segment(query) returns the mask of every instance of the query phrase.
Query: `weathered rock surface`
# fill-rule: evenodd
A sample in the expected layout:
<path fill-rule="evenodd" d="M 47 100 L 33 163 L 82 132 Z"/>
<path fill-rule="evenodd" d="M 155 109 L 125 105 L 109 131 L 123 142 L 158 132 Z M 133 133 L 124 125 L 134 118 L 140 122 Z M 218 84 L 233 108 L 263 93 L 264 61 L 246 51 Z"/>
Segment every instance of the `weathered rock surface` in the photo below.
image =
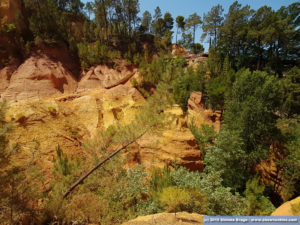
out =
<path fill-rule="evenodd" d="M 94 90 L 90 92 L 77 94 L 65 94 L 58 97 L 54 97 L 37 100 L 32 100 L 15 102 L 11 102 L 7 116 L 7 120 L 11 120 L 15 122 L 15 127 L 10 137 L 10 142 L 18 142 L 20 145 L 20 153 L 17 157 L 20 162 L 24 162 L 34 154 L 40 155 L 37 164 L 48 173 L 52 166 L 53 160 L 56 156 L 56 149 L 58 144 L 68 156 L 79 156 L 87 154 L 82 147 L 82 142 L 94 135 L 97 129 L 103 129 L 116 122 L 124 123 L 128 123 L 136 113 L 139 107 L 145 103 L 144 98 L 136 89 L 122 85 L 109 90 L 103 89 Z M 39 147 L 35 149 L 37 142 Z"/>
<path fill-rule="evenodd" d="M 125 124 L 131 121 L 136 114 L 140 106 L 145 105 L 145 100 L 141 94 L 134 88 L 124 85 L 120 85 L 111 89 L 99 89 L 88 92 L 76 94 L 64 94 L 58 97 L 54 97 L 37 100 L 32 100 L 16 102 L 11 102 L 8 114 L 8 120 L 12 120 L 16 122 L 16 126 L 9 140 L 19 142 L 21 147 L 20 154 L 20 160 L 24 160 L 31 156 L 33 146 L 39 143 L 39 151 L 41 155 L 40 166 L 46 170 L 50 169 L 56 154 L 56 147 L 59 145 L 67 155 L 72 156 L 84 155 L 85 153 L 81 144 L 83 140 L 92 136 L 96 133 L 98 129 L 103 129 L 117 122 Z M 187 167 L 193 170 L 203 170 L 203 163 L 201 159 L 201 153 L 198 149 L 194 138 L 187 126 L 187 119 L 179 106 L 173 106 L 165 111 L 170 122 L 162 131 L 157 134 L 149 134 L 145 136 L 123 154 L 128 158 L 128 166 L 138 163 L 144 163 L 147 169 L 155 166 L 162 167 L 173 162 Z"/>
<path fill-rule="evenodd" d="M 64 93 L 71 93 L 75 91 L 77 87 L 77 83 L 75 79 L 72 75 L 63 65 L 60 61 L 54 61 L 49 58 L 45 55 L 41 56 L 33 56 L 26 60 L 12 75 L 10 79 L 9 85 L 2 95 L 2 99 L 3 98 L 10 100 L 18 100 L 39 99 L 44 97 L 56 95 Z"/>
<path fill-rule="evenodd" d="M 1 94 L 8 88 L 11 77 L 13 73 L 17 68 L 19 64 L 18 61 L 13 59 L 7 66 L 0 70 L 0 96 L 1 98 Z"/>
<path fill-rule="evenodd" d="M 286 202 L 274 211 L 271 215 L 272 216 L 300 216 L 300 196 L 290 201 Z M 292 209 L 293 204 L 296 209 L 297 206 L 298 210 L 294 211 Z M 296 204 L 296 208 L 295 206 Z"/>
<path fill-rule="evenodd" d="M 188 118 L 189 122 L 193 122 L 199 129 L 202 124 L 207 124 L 213 126 L 217 132 L 220 130 L 221 124 L 221 112 L 219 111 L 215 111 L 215 112 L 210 109 L 206 109 L 202 101 L 202 93 L 200 92 L 192 92 L 189 100 L 188 101 Z"/>
<path fill-rule="evenodd" d="M 141 216 L 133 220 L 132 220 L 122 224 L 125 225 L 151 225 L 155 224 L 172 225 L 202 225 L 203 223 L 203 215 L 201 215 L 193 213 L 192 214 L 184 212 L 177 212 L 175 217 L 175 213 L 163 213 L 145 216 Z"/>
<path fill-rule="evenodd" d="M 201 158 L 201 153 L 198 148 L 194 137 L 190 131 L 187 126 L 186 118 L 181 108 L 177 105 L 176 105 L 164 111 L 167 115 L 168 120 L 170 121 L 170 125 L 156 135 L 145 135 L 141 140 L 137 141 L 137 145 L 135 146 L 135 150 L 131 151 L 129 155 L 129 163 L 133 164 L 138 162 L 144 164 L 146 168 L 157 167 L 163 168 L 166 164 L 170 164 L 174 162 L 178 165 L 184 166 L 192 170 L 203 171 L 203 162 Z"/>
<path fill-rule="evenodd" d="M 99 88 L 106 88 L 108 89 L 116 86 L 121 84 L 125 84 L 131 77 L 137 73 L 137 69 L 132 66 L 126 66 L 124 61 L 119 61 L 119 68 L 110 68 L 106 65 L 99 65 L 95 67 L 90 68 L 90 69 L 87 73 L 83 74 L 83 75 L 78 85 L 78 87 L 77 91 L 79 92 L 86 91 Z"/>
<path fill-rule="evenodd" d="M 202 55 L 197 55 L 190 52 L 187 49 L 176 44 L 173 44 L 172 47 L 172 55 L 175 57 L 184 57 L 186 60 L 188 65 L 193 67 L 196 68 L 199 64 L 200 63 L 206 64 L 207 62 L 207 57 L 205 57 Z"/>

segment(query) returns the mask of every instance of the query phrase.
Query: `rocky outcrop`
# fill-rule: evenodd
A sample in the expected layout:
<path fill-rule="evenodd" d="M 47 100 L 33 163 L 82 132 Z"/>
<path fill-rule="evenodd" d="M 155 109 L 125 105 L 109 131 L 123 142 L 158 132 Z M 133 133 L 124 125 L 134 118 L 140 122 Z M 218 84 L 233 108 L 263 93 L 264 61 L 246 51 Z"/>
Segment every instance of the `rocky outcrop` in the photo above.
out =
<path fill-rule="evenodd" d="M 155 224 L 172 225 L 202 225 L 203 223 L 203 215 L 196 214 L 194 213 L 179 212 L 177 213 L 166 213 L 162 213 L 144 216 L 141 216 L 135 219 L 122 224 L 123 225 L 151 225 Z"/>
<path fill-rule="evenodd" d="M 13 73 L 17 68 L 19 64 L 18 60 L 14 59 L 12 59 L 7 66 L 0 70 L 0 95 L 8 88 L 11 77 Z"/>
<path fill-rule="evenodd" d="M 207 56 L 203 54 L 199 55 L 194 54 L 188 51 L 187 49 L 176 44 L 173 44 L 172 47 L 172 55 L 175 57 L 184 57 L 186 60 L 188 65 L 193 67 L 196 68 L 199 64 L 200 63 L 206 64 L 207 62 Z"/>
<path fill-rule="evenodd" d="M 9 85 L 2 95 L 2 99 L 3 98 L 10 100 L 18 100 L 39 99 L 45 97 L 56 95 L 64 93 L 71 93 L 75 91 L 77 87 L 77 83 L 75 79 L 72 75 L 63 65 L 60 61 L 54 61 L 45 55 L 39 56 L 33 56 L 28 59 L 20 66 L 17 69 L 11 76 L 10 80 Z"/>
<path fill-rule="evenodd" d="M 300 216 L 300 196 L 290 201 L 286 202 L 274 211 L 271 215 L 272 216 Z"/>
<path fill-rule="evenodd" d="M 138 112 L 139 107 L 145 104 L 145 100 L 141 94 L 134 88 L 124 85 L 120 85 L 111 89 L 99 89 L 88 92 L 73 94 L 64 94 L 57 97 L 38 100 L 34 100 L 15 102 L 11 102 L 8 114 L 8 120 L 12 120 L 17 123 L 10 140 L 20 143 L 21 149 L 20 159 L 26 159 L 33 153 L 30 151 L 37 141 L 40 145 L 39 149 L 41 156 L 40 164 L 42 168 L 50 169 L 56 153 L 55 150 L 58 144 L 69 156 L 85 154 L 81 144 L 84 139 L 92 137 L 100 129 L 104 129 L 118 122 L 122 124 L 126 124 L 130 122 Z M 203 163 L 201 159 L 201 153 L 198 149 L 194 138 L 187 126 L 187 119 L 180 107 L 175 105 L 165 111 L 169 126 L 164 127 L 160 132 L 154 134 L 150 133 L 146 135 L 130 148 L 124 152 L 124 156 L 127 158 L 129 166 L 139 163 L 143 163 L 148 169 L 154 166 L 163 167 L 167 164 L 174 162 L 180 165 L 185 166 L 193 170 L 203 170 Z"/>
<path fill-rule="evenodd" d="M 129 151 L 129 163 L 133 164 L 138 163 L 145 164 L 146 168 L 157 167 L 163 168 L 167 164 L 175 163 L 178 165 L 184 166 L 194 171 L 203 171 L 203 162 L 201 158 L 201 153 L 198 148 L 194 137 L 187 126 L 186 118 L 181 108 L 177 104 L 165 111 L 167 118 L 171 123 L 156 135 L 152 134 L 147 135 L 137 142 L 134 150 Z"/>
<path fill-rule="evenodd" d="M 10 142 L 18 142 L 20 145 L 20 152 L 17 157 L 19 162 L 24 162 L 34 154 L 39 156 L 38 166 L 45 170 L 45 174 L 49 174 L 53 164 L 53 160 L 56 156 L 56 149 L 58 144 L 68 156 L 74 156 L 79 157 L 86 154 L 83 148 L 82 143 L 87 139 L 94 135 L 98 129 L 103 129 L 116 122 L 125 123 L 130 122 L 138 109 L 145 101 L 141 94 L 134 88 L 121 85 L 110 90 L 102 89 L 94 90 L 88 93 L 72 94 L 63 94 L 58 97 L 54 97 L 37 100 L 32 100 L 15 102 L 11 102 L 7 116 L 7 120 L 15 121 L 15 127 L 10 137 Z M 38 149 L 35 148 L 38 142 Z"/>
<path fill-rule="evenodd" d="M 78 92 L 86 91 L 99 88 L 104 88 L 108 89 L 116 86 L 121 84 L 125 84 L 129 79 L 137 73 L 137 69 L 132 66 L 127 66 L 126 67 L 125 62 L 121 61 L 118 64 L 118 68 L 111 68 L 106 65 L 99 65 L 95 67 L 90 68 L 90 69 L 87 73 L 83 74 L 83 75 L 78 85 Z"/>
<path fill-rule="evenodd" d="M 214 126 L 215 131 L 217 132 L 220 130 L 221 124 L 221 112 L 219 111 L 213 111 L 210 109 L 206 109 L 202 100 L 202 93 L 200 92 L 192 92 L 190 97 L 188 101 L 188 119 L 189 123 L 194 123 L 199 129 L 203 123 L 209 125 Z"/>

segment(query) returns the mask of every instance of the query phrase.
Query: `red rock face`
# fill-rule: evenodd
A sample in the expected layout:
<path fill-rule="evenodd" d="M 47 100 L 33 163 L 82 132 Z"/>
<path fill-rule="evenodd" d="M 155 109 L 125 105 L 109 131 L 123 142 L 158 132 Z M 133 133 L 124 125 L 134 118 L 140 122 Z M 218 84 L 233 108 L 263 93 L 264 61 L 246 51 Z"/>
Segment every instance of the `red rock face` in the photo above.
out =
<path fill-rule="evenodd" d="M 8 65 L 1 70 L 0 71 L 0 95 L 8 88 L 11 77 L 13 73 L 17 68 L 19 64 L 18 61 L 13 59 Z"/>
<path fill-rule="evenodd" d="M 219 111 L 213 111 L 210 109 L 206 109 L 204 103 L 203 105 L 202 97 L 202 93 L 200 92 L 192 92 L 188 101 L 188 110 L 189 122 L 193 121 L 198 128 L 200 128 L 202 124 L 205 124 L 213 126 L 216 132 L 219 132 L 221 125 L 221 112 Z"/>
<path fill-rule="evenodd" d="M 125 84 L 129 79 L 137 73 L 137 69 L 132 67 L 128 67 L 124 65 L 126 63 L 122 62 L 119 64 L 119 68 L 109 68 L 108 66 L 104 65 L 99 65 L 95 67 L 90 68 L 90 69 L 87 73 L 83 74 L 82 78 L 79 83 L 78 86 L 78 92 L 87 91 L 98 88 L 106 88 L 108 89 L 116 86 L 121 84 Z"/>
<path fill-rule="evenodd" d="M 77 87 L 77 82 L 69 71 L 63 66 L 61 62 L 57 62 L 50 59 L 44 55 L 40 56 L 31 57 L 28 59 L 20 66 L 17 69 L 12 75 L 9 82 L 9 86 L 7 88 L 1 96 L 2 98 L 10 100 L 17 100 L 38 99 L 46 97 L 63 93 L 71 93 L 75 91 Z"/>

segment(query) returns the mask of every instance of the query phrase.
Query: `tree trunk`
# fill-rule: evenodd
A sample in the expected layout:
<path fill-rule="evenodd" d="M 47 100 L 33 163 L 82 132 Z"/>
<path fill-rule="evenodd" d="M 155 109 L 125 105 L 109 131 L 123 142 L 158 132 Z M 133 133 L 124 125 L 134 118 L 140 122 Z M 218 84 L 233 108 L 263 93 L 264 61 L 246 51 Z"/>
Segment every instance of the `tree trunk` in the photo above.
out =
<path fill-rule="evenodd" d="M 178 31 L 178 27 L 177 25 L 176 38 L 176 43 L 177 45 L 177 41 Z"/>
<path fill-rule="evenodd" d="M 64 199 L 79 185 L 96 170 L 99 168 L 108 161 L 120 152 L 126 148 L 137 140 L 141 138 L 147 131 L 146 129 L 146 131 L 133 140 L 132 140 L 126 144 L 122 147 L 118 149 L 112 153 L 110 155 L 100 162 L 94 167 L 86 173 L 79 179 L 67 190 L 63 196 L 63 200 Z"/>
<path fill-rule="evenodd" d="M 194 30 L 193 33 L 194 31 L 193 40 L 193 44 L 195 44 L 195 36 L 196 30 L 196 26 L 194 26 Z"/>

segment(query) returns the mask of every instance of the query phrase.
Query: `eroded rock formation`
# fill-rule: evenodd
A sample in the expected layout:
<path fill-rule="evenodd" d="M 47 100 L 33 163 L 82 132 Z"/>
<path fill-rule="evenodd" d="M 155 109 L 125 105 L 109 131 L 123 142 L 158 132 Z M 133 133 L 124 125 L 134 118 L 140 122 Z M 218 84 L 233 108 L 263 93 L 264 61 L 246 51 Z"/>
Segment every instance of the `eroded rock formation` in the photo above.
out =
<path fill-rule="evenodd" d="M 300 196 L 290 201 L 286 202 L 274 211 L 271 215 L 272 216 L 300 216 Z M 293 207 L 294 209 L 294 210 L 292 209 Z"/>
<path fill-rule="evenodd" d="M 11 76 L 9 80 L 9 84 L 5 91 L 2 94 L 2 98 L 10 100 L 21 100 L 38 99 L 46 97 L 60 94 L 65 93 L 71 93 L 75 91 L 77 87 L 77 83 L 71 72 L 66 69 L 60 61 L 54 61 L 45 55 L 39 56 L 33 56 L 29 58 L 21 65 L 17 69 Z"/>
<path fill-rule="evenodd" d="M 141 94 L 134 88 L 124 85 L 120 85 L 110 89 L 101 89 L 75 94 L 63 94 L 58 97 L 49 98 L 38 100 L 12 102 L 7 116 L 9 120 L 15 121 L 17 125 L 14 129 L 10 140 L 20 143 L 22 149 L 20 152 L 20 158 L 26 159 L 32 154 L 30 151 L 37 141 L 40 144 L 39 149 L 41 156 L 41 167 L 47 170 L 51 168 L 53 159 L 56 155 L 56 148 L 59 144 L 67 155 L 72 156 L 85 154 L 82 145 L 82 141 L 91 137 L 96 133 L 98 129 L 104 129 L 117 122 L 123 124 L 130 123 L 138 111 L 139 107 L 145 104 L 145 100 Z M 168 125 L 156 134 L 147 134 L 123 154 L 128 159 L 128 167 L 137 163 L 144 163 L 147 168 L 156 167 L 162 167 L 173 162 L 187 167 L 193 170 L 203 170 L 203 163 L 201 157 L 201 152 L 198 150 L 196 142 L 188 127 L 188 119 L 179 106 L 176 105 L 165 110 L 165 114 L 167 115 Z"/>
<path fill-rule="evenodd" d="M 219 132 L 221 125 L 221 111 L 213 111 L 210 109 L 206 109 L 202 100 L 202 93 L 200 92 L 192 92 L 190 97 L 188 101 L 188 120 L 191 124 L 192 122 L 199 128 L 200 128 L 202 124 L 207 124 L 213 126 L 216 132 Z"/>
<path fill-rule="evenodd" d="M 90 70 L 86 73 L 84 73 L 78 85 L 78 92 L 86 91 L 99 88 L 106 88 L 108 89 L 116 86 L 121 84 L 125 84 L 129 79 L 137 73 L 137 68 L 136 68 L 132 66 L 126 66 L 124 61 L 119 61 L 118 66 L 118 68 L 111 68 L 106 65 L 99 65 L 95 67 L 90 68 Z"/>
<path fill-rule="evenodd" d="M 129 152 L 129 163 L 133 164 L 138 163 L 144 164 L 147 168 L 154 167 L 158 167 L 163 168 L 167 164 L 175 163 L 178 165 L 184 166 L 194 171 L 203 171 L 203 162 L 201 158 L 201 153 L 198 148 L 194 137 L 187 126 L 187 120 L 182 110 L 179 106 L 175 105 L 165 111 L 169 125 L 162 130 L 157 135 L 149 134 L 151 135 L 146 135 L 135 144 L 135 149 Z"/>

